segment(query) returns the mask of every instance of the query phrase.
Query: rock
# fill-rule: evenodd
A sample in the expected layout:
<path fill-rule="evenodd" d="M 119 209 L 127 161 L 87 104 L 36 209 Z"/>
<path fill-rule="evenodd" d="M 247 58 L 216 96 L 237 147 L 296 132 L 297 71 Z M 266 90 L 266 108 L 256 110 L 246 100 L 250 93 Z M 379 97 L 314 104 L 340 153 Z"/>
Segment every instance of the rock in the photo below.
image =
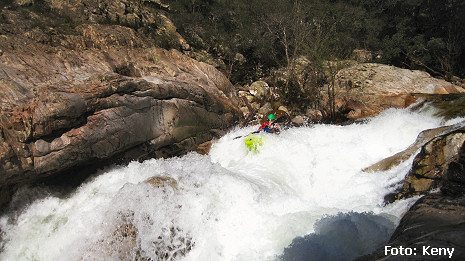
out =
<path fill-rule="evenodd" d="M 306 117 L 302 116 L 298 115 L 300 116 L 297 116 L 291 119 L 291 122 L 297 125 L 303 125 L 307 123 L 307 121 Z"/>
<path fill-rule="evenodd" d="M 281 106 L 278 107 L 278 111 L 283 111 L 288 115 L 290 115 L 289 111 L 286 107 L 281 105 Z"/>
<path fill-rule="evenodd" d="M 254 102 L 250 104 L 252 109 L 254 110 L 252 111 L 257 111 L 261 108 L 259 103 L 255 102 Z"/>
<path fill-rule="evenodd" d="M 372 60 L 372 54 L 370 51 L 366 50 L 358 49 L 354 49 L 352 53 L 352 59 L 357 61 L 358 62 L 364 63 L 369 61 Z"/>
<path fill-rule="evenodd" d="M 319 110 L 311 109 L 307 109 L 306 113 L 306 117 L 308 117 L 308 119 L 314 122 L 319 122 L 323 120 L 323 115 L 321 111 Z"/>
<path fill-rule="evenodd" d="M 395 198 L 402 198 L 425 194 L 434 189 L 443 186 L 443 181 L 446 179 L 445 174 L 448 166 L 457 159 L 460 149 L 465 141 L 465 122 L 461 122 L 454 125 L 434 129 L 426 130 L 419 134 L 415 142 L 405 150 L 378 162 L 363 170 L 367 172 L 376 171 L 386 171 L 411 157 L 415 153 L 421 148 L 421 151 L 415 156 L 413 164 L 409 174 L 405 179 L 402 190 Z"/>
<path fill-rule="evenodd" d="M 38 21 L 31 19 L 25 23 L 21 21 L 16 22 L 12 21 L 15 26 L 11 27 L 24 27 L 24 23 L 34 28 L 34 24 L 40 24 L 46 27 L 50 24 L 54 32 L 43 32 L 45 37 L 36 37 L 39 42 L 53 42 L 54 46 L 66 45 L 69 49 L 70 46 L 79 46 L 92 42 L 85 42 L 75 31 L 79 26 L 86 25 L 94 26 L 99 23 L 105 24 L 99 32 L 101 35 L 105 34 L 110 24 L 125 27 L 130 27 L 139 33 L 138 42 L 142 40 L 147 44 L 156 43 L 158 47 L 174 48 L 187 50 L 190 48 L 188 44 L 176 30 L 173 24 L 164 14 L 169 8 L 169 6 L 158 1 L 148 0 L 141 1 L 127 0 L 112 1 L 108 0 L 101 0 L 97 1 L 89 0 L 72 0 L 68 1 L 58 0 L 45 0 L 41 1 L 25 0 L 14 0 L 15 6 L 31 6 L 32 11 L 36 9 L 43 10 L 53 10 L 49 17 L 39 14 L 39 17 L 30 10 L 26 10 L 29 16 L 34 16 Z M 110 42 L 115 41 L 118 35 L 109 35 L 106 40 Z M 64 28 L 58 28 L 55 31 L 55 26 Z M 41 30 L 37 28 L 36 33 Z M 13 28 L 14 31 L 19 29 Z"/>
<path fill-rule="evenodd" d="M 464 127 L 465 122 L 460 122 L 460 123 L 450 126 L 441 127 L 433 129 L 426 130 L 421 132 L 418 136 L 415 142 L 406 149 L 392 156 L 382 160 L 362 170 L 366 172 L 377 171 L 386 171 L 406 160 L 409 158 L 427 143 L 431 141 L 432 139 L 442 135 L 450 133 Z"/>
<path fill-rule="evenodd" d="M 451 129 L 443 128 L 426 132 L 424 136 L 434 136 L 422 146 L 421 152 L 416 156 L 411 170 L 404 183 L 402 191 L 398 196 L 405 197 L 421 194 L 426 194 L 411 207 L 401 220 L 399 225 L 388 243 L 389 249 L 402 247 L 416 249 L 417 255 L 409 256 L 408 260 L 436 260 L 441 259 L 463 260 L 465 256 L 465 228 L 464 223 L 465 215 L 465 130 L 463 121 L 460 128 L 460 124 Z M 402 260 L 405 256 L 396 255 L 391 252 L 387 253 L 385 245 L 369 255 L 358 258 L 357 260 Z M 433 248 L 448 248 L 453 254 L 431 255 L 429 251 Z M 439 192 L 433 193 L 429 192 L 434 188 Z M 416 143 L 422 143 L 419 138 Z"/>
<path fill-rule="evenodd" d="M 402 69 L 391 66 L 371 63 L 358 64 L 339 71 L 336 76 L 336 85 L 335 89 L 336 97 L 336 109 L 345 115 L 348 119 L 358 119 L 376 115 L 381 111 L 388 108 L 405 108 L 417 101 L 419 94 L 451 94 L 464 93 L 465 89 L 457 85 L 438 79 L 432 77 L 426 72 Z"/>
<path fill-rule="evenodd" d="M 351 110 L 347 115 L 348 118 L 353 119 L 358 119 L 363 118 L 362 109 L 358 108 L 354 109 L 356 110 Z"/>
<path fill-rule="evenodd" d="M 133 224 L 134 218 L 134 214 L 131 210 L 129 213 L 119 212 L 118 217 L 117 225 L 112 232 L 110 237 L 106 237 L 109 242 L 105 242 L 102 247 L 106 253 L 107 256 L 113 256 L 117 255 L 121 259 L 127 258 L 129 252 L 135 248 L 138 248 L 137 243 L 137 238 L 139 231 L 137 227 Z M 115 251 L 116 248 L 119 251 Z"/>
<path fill-rule="evenodd" d="M 450 163 L 456 160 L 459 152 L 465 141 L 465 127 L 462 128 L 444 135 L 434 138 L 423 146 L 419 154 L 415 157 L 411 171 L 406 178 L 401 193 L 397 196 L 400 198 L 405 197 L 409 197 L 426 193 L 438 187 L 443 183 L 445 178 L 444 176 Z"/>
<path fill-rule="evenodd" d="M 178 184 L 176 180 L 168 176 L 155 176 L 157 177 L 152 177 L 143 182 L 145 182 L 155 187 L 160 188 L 170 186 L 172 189 L 177 190 L 178 190 Z"/>
<path fill-rule="evenodd" d="M 82 39 L 84 48 L 92 48 L 105 49 L 109 47 L 116 46 L 143 47 L 144 45 L 141 38 L 139 38 L 134 30 L 130 28 L 122 26 L 116 25 L 85 24 L 76 27 L 77 32 L 78 32 L 82 35 L 83 39 Z M 69 43 L 69 47 L 73 48 L 73 43 Z"/>
<path fill-rule="evenodd" d="M 246 106 L 242 107 L 240 109 L 242 112 L 245 118 L 247 118 L 250 114 L 251 113 L 248 107 Z"/>
<path fill-rule="evenodd" d="M 449 164 L 445 174 L 442 180 L 441 188 L 441 192 L 447 195 L 454 196 L 461 196 L 465 194 L 465 152 L 465 147 L 463 144 L 457 156 L 455 156 L 459 159 L 455 159 Z"/>
<path fill-rule="evenodd" d="M 420 94 L 415 95 L 419 99 L 424 100 L 416 106 L 419 108 L 425 103 L 427 103 L 431 106 L 435 107 L 437 111 L 435 114 L 438 117 L 442 117 L 445 119 L 449 119 L 461 117 L 465 117 L 465 94 L 448 94 L 444 95 Z"/>
<path fill-rule="evenodd" d="M 444 196 L 440 194 L 432 194 L 422 198 L 415 203 L 401 220 L 399 225 L 390 240 L 386 245 L 391 247 L 389 249 L 402 247 L 407 248 L 416 249 L 416 255 L 408 256 L 408 260 L 464 260 L 465 256 L 465 228 L 464 224 L 465 216 L 465 199 L 463 197 L 456 197 Z M 370 260 L 406 260 L 406 255 L 394 255 L 389 252 L 386 254 L 384 246 L 373 253 L 355 260 L 359 261 Z M 452 256 L 448 253 L 444 253 L 440 255 L 430 255 L 432 248 L 448 248 L 453 251 Z"/>
<path fill-rule="evenodd" d="M 61 34 L 57 37 L 39 41 L 24 34 L 34 28 L 33 22 L 53 23 L 46 17 L 36 17 L 28 8 L 21 11 L 28 12 L 33 21 L 22 20 L 19 9 L 3 9 L 2 14 L 9 23 L 0 23 L 0 28 L 9 32 L 8 36 L 0 37 L 0 49 L 4 51 L 0 59 L 0 161 L 0 205 L 4 204 L 15 190 L 22 185 L 32 183 L 46 177 L 66 177 L 70 179 L 80 171 L 86 171 L 86 166 L 99 166 L 116 162 L 122 163 L 134 160 L 180 155 L 217 136 L 242 117 L 234 87 L 224 75 L 212 66 L 194 60 L 175 50 L 170 51 L 148 46 L 144 38 L 131 28 L 119 25 L 81 24 L 74 27 L 73 35 Z M 42 4 L 53 4 L 56 10 L 65 14 L 73 10 L 78 12 L 73 20 L 86 19 L 81 9 L 94 7 L 100 10 L 92 1 L 55 1 Z M 115 14 L 125 13 L 116 3 L 109 1 L 108 10 L 115 10 Z M 89 3 L 86 7 L 78 6 L 84 2 Z"/>
<path fill-rule="evenodd" d="M 251 94 L 247 91 L 239 90 L 241 91 L 238 91 L 239 98 L 240 97 L 245 97 Z"/>
<path fill-rule="evenodd" d="M 84 259 L 92 259 L 96 256 L 103 255 L 113 260 L 127 260 L 131 259 L 142 260 L 153 260 L 153 255 L 148 256 L 143 250 L 140 230 L 142 229 L 141 224 L 149 226 L 157 222 L 148 214 L 144 217 L 144 221 L 137 220 L 137 216 L 132 210 L 120 211 L 116 213 L 114 217 L 109 217 L 110 221 L 105 224 L 109 228 L 105 235 L 102 236 L 102 239 L 95 242 L 96 247 L 83 254 Z M 193 248 L 195 243 L 191 235 L 187 232 L 183 231 L 180 227 L 174 225 L 169 227 L 163 227 L 158 235 L 154 235 L 151 239 L 150 243 L 157 250 L 152 254 L 156 254 L 156 260 L 165 260 L 171 257 L 176 260 L 181 259 L 189 253 Z"/>
<path fill-rule="evenodd" d="M 267 114 L 268 112 L 273 110 L 271 103 L 268 102 L 264 104 L 258 111 L 258 113 L 263 114 Z"/>
<path fill-rule="evenodd" d="M 190 47 L 186 40 L 176 31 L 176 27 L 174 26 L 173 22 L 164 15 L 162 14 L 158 14 L 158 20 L 161 21 L 161 25 L 156 32 L 159 37 L 161 42 L 161 46 L 174 47 L 180 47 L 184 50 L 188 50 L 191 48 Z"/>
<path fill-rule="evenodd" d="M 266 99 L 266 98 L 270 93 L 270 89 L 267 83 L 263 81 L 257 81 L 253 83 L 252 83 L 250 87 L 250 93 L 259 101 Z"/>
<path fill-rule="evenodd" d="M 207 155 L 210 151 L 212 145 L 212 141 L 208 141 L 206 142 L 205 142 L 199 145 L 195 150 L 197 153 L 204 155 Z"/>

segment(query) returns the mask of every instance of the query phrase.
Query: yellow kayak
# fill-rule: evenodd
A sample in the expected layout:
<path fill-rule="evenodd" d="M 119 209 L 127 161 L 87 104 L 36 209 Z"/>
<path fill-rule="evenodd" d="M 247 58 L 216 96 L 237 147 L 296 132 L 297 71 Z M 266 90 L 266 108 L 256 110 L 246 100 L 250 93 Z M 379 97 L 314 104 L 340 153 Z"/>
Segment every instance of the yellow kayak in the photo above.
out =
<path fill-rule="evenodd" d="M 249 151 L 257 151 L 259 147 L 263 145 L 263 136 L 258 134 L 251 133 L 245 137 L 245 144 Z"/>

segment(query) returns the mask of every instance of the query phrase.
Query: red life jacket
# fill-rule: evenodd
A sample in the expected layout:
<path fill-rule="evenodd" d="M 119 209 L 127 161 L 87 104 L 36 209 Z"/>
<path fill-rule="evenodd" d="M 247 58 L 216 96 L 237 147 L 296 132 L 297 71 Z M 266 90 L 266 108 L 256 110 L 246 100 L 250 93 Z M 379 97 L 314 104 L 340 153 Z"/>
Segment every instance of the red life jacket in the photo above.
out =
<path fill-rule="evenodd" d="M 270 127 L 268 124 L 268 122 L 264 122 L 259 128 L 258 130 L 264 129 L 263 130 L 268 133 L 273 133 L 280 132 L 280 130 L 278 126 L 272 123 Z"/>
<path fill-rule="evenodd" d="M 264 122 L 259 128 L 258 130 L 262 130 L 260 129 L 267 127 L 268 123 L 269 122 Z"/>

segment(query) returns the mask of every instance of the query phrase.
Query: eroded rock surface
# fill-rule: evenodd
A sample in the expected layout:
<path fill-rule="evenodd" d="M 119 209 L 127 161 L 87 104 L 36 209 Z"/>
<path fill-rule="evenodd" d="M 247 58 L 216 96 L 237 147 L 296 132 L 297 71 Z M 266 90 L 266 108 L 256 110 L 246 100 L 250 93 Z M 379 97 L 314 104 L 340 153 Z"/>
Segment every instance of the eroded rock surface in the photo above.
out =
<path fill-rule="evenodd" d="M 425 194 L 434 189 L 444 187 L 449 181 L 446 174 L 450 165 L 454 162 L 454 164 L 458 164 L 461 148 L 463 151 L 463 145 L 465 141 L 465 126 L 456 130 L 452 131 L 445 135 L 439 136 L 432 139 L 423 146 L 420 152 L 415 158 L 410 173 L 406 178 L 403 185 L 402 191 L 398 196 L 399 198 Z"/>
<path fill-rule="evenodd" d="M 338 72 L 336 76 L 336 81 L 337 85 L 335 89 L 336 95 L 336 104 L 337 110 L 344 114 L 348 119 L 357 119 L 369 117 L 377 114 L 383 110 L 389 108 L 405 108 L 417 101 L 419 97 L 418 94 L 449 94 L 464 93 L 465 89 L 449 82 L 431 77 L 428 73 L 420 71 L 404 69 L 386 65 L 370 63 L 363 63 L 349 67 Z"/>
<path fill-rule="evenodd" d="M 154 39 L 138 31 L 150 26 L 154 14 L 148 11 L 152 1 L 117 1 L 125 6 L 121 15 L 138 14 L 140 24 L 135 27 L 112 24 L 100 24 L 92 22 L 93 16 L 103 17 L 113 9 L 113 2 L 100 1 L 94 14 L 85 13 L 93 5 L 81 6 L 79 3 L 93 1 L 46 1 L 38 3 L 17 3 L 26 7 L 6 7 L 1 10 L 0 67 L 0 203 L 4 203 L 17 187 L 54 174 L 67 175 L 88 165 L 177 155 L 193 150 L 200 144 L 220 135 L 228 128 L 237 122 L 241 116 L 233 86 L 224 75 L 211 66 L 194 60 L 175 50 L 170 51 L 152 46 Z M 50 18 L 34 9 L 50 7 Z M 77 11 L 73 21 L 65 20 L 67 13 Z M 63 25 L 53 20 L 65 19 Z"/>
<path fill-rule="evenodd" d="M 445 196 L 440 194 L 431 194 L 420 199 L 416 203 L 405 215 L 387 245 L 391 249 L 393 248 L 398 250 L 402 247 L 404 251 L 402 256 L 398 252 L 386 251 L 385 246 L 379 249 L 371 255 L 364 256 L 356 260 L 360 261 L 365 260 L 453 260 L 464 260 L 465 256 L 465 200 L 464 196 L 458 197 Z M 405 249 L 410 247 L 412 255 L 405 255 Z M 432 253 L 432 250 L 441 248 L 441 254 L 437 251 Z"/>
<path fill-rule="evenodd" d="M 380 248 L 372 254 L 362 257 L 356 260 L 463 260 L 465 256 L 465 129 L 462 123 L 453 126 L 425 132 L 430 138 L 421 148 L 420 153 L 415 157 L 412 168 L 403 185 L 402 191 L 398 194 L 396 198 L 410 197 L 418 195 L 425 195 L 415 203 L 403 217 L 387 245 L 391 249 L 410 248 L 416 255 L 407 256 L 401 255 L 397 252 L 386 251 L 386 246 Z M 442 250 L 442 255 L 432 253 L 433 249 Z M 446 249 L 450 252 L 445 253 Z"/>

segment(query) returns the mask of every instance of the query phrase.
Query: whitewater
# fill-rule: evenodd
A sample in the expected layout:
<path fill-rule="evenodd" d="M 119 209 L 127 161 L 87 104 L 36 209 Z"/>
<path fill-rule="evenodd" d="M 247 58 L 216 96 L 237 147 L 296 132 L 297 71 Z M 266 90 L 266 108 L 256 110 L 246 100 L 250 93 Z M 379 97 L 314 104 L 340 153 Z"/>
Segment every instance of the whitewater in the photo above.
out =
<path fill-rule="evenodd" d="M 361 170 L 408 147 L 422 130 L 453 124 L 463 119 L 448 121 L 434 116 L 434 111 L 430 109 L 414 112 L 407 109 L 390 109 L 364 122 L 341 126 L 320 124 L 286 129 L 279 135 L 267 135 L 264 144 L 257 153 L 247 151 L 242 138 L 233 139 L 255 130 L 257 126 L 235 129 L 214 142 L 208 156 L 193 152 L 181 157 L 133 162 L 126 166 L 113 166 L 99 172 L 69 194 L 56 194 L 51 188 L 31 187 L 21 189 L 15 196 L 7 212 L 0 217 L 1 240 L 0 260 L 349 260 L 372 251 L 388 241 L 402 215 L 418 198 L 397 201 L 391 204 L 384 204 L 384 196 L 398 189 L 411 166 L 413 157 L 388 171 L 366 173 Z"/>

